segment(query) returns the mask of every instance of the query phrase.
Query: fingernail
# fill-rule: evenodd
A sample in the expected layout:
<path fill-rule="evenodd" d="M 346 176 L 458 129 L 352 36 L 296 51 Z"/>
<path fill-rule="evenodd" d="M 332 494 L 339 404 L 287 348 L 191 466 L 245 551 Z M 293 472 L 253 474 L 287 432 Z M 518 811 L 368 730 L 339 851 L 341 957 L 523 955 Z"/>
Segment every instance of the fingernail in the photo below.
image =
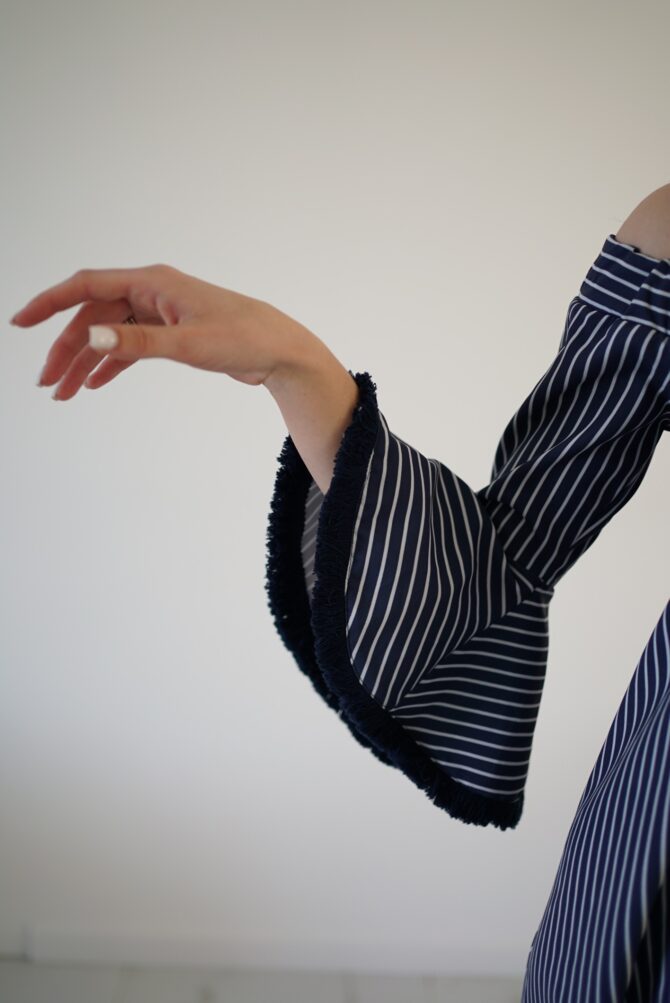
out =
<path fill-rule="evenodd" d="M 91 325 L 89 328 L 89 346 L 97 350 L 108 351 L 114 349 L 118 344 L 118 335 L 114 330 L 108 327 L 100 325 Z"/>

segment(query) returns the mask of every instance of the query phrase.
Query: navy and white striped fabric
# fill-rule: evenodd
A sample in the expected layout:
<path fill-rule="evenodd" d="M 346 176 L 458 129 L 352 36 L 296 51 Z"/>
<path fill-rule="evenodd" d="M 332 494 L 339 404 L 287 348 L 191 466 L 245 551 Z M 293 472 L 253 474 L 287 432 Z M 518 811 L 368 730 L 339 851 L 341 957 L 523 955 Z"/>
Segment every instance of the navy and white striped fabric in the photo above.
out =
<path fill-rule="evenodd" d="M 328 493 L 322 495 L 288 435 L 280 455 L 268 531 L 267 588 L 271 612 L 281 638 L 323 699 L 338 713 L 353 735 L 382 761 L 403 771 L 435 804 L 464 822 L 506 828 L 518 825 L 547 664 L 549 607 L 556 585 L 638 489 L 663 431 L 670 429 L 670 259 L 654 259 L 609 234 L 569 307 L 557 354 L 503 431 L 495 452 L 489 483 L 475 491 L 443 462 L 427 457 L 392 431 L 377 404 L 375 386 L 368 373 L 351 374 L 359 386 L 359 402 L 340 444 Z M 530 952 L 522 1003 L 613 1000 L 633 1001 L 670 999 L 662 961 L 668 949 L 666 877 L 670 780 L 668 742 L 668 612 L 667 608 L 646 648 L 579 805 L 550 901 Z"/>
<path fill-rule="evenodd" d="M 550 896 L 530 949 L 521 1003 L 568 1003 L 575 1000 L 633 1003 L 670 1003 L 670 838 L 670 601 L 665 607 L 647 643 L 586 784 L 568 834 Z M 621 483 L 639 484 L 648 463 L 639 464 L 637 456 L 658 439 L 657 429 L 670 429 L 670 260 L 653 259 L 610 235 L 582 285 L 577 309 L 594 312 L 593 327 L 601 317 L 616 336 L 654 337 L 653 345 L 662 353 L 659 368 L 653 364 L 639 379 L 640 388 L 651 377 L 658 389 L 656 414 L 636 421 L 619 472 Z"/>
<path fill-rule="evenodd" d="M 585 787 L 567 837 L 551 893 L 528 957 L 522 1003 L 575 1002 L 667 1003 L 670 999 L 670 917 L 668 894 L 670 799 L 670 606 L 668 602 L 644 650 Z"/>

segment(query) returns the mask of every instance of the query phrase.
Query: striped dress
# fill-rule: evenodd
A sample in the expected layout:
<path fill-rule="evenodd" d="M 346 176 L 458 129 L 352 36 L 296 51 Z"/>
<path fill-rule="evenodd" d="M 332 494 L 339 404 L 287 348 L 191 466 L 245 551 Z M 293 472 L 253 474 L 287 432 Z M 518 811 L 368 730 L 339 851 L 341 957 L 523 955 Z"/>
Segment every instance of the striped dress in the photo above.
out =
<path fill-rule="evenodd" d="M 289 435 L 279 456 L 267 534 L 266 592 L 277 632 L 300 668 L 357 740 L 381 761 L 401 772 L 438 807 L 465 823 L 510 828 L 520 821 L 534 733 L 547 666 L 549 607 L 557 584 L 638 489 L 663 431 L 670 429 L 670 259 L 655 259 L 609 234 L 569 307 L 556 357 L 506 426 L 496 448 L 489 483 L 475 491 L 443 462 L 429 458 L 393 432 L 378 407 L 375 386 L 368 372 L 352 374 L 360 397 L 338 448 L 330 487 L 325 496 L 314 482 Z M 670 921 L 667 868 L 670 846 L 670 602 L 648 641 L 583 792 L 563 850 L 554 884 L 528 957 L 522 1003 L 590 1003 L 594 1001 L 670 1001 Z"/>

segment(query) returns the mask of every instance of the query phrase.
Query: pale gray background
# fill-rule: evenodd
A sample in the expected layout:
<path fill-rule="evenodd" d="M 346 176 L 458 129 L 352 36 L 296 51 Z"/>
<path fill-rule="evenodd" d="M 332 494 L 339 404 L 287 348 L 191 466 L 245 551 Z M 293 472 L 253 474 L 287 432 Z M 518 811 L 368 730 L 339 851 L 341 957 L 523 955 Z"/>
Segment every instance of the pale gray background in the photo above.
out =
<path fill-rule="evenodd" d="M 104 388 L 58 403 L 34 384 L 49 347 L 74 310 L 25 331 L 9 327 L 8 318 L 33 295 L 77 270 L 166 262 L 202 278 L 269 301 L 313 330 L 351 371 L 370 371 L 391 430 L 426 454 L 447 464 L 476 490 L 485 484 L 502 429 L 555 357 L 568 304 L 605 239 L 646 194 L 670 180 L 667 79 L 670 8 L 663 2 L 317 2 L 192 0 L 188 3 L 3 0 L 0 57 L 3 147 L 0 378 L 2 489 L 0 608 L 0 954 L 48 960 L 203 964 L 473 974 L 522 974 L 579 797 L 645 643 L 667 599 L 669 441 L 663 438 L 640 490 L 560 584 L 551 606 L 549 663 L 521 822 L 514 831 L 465 825 L 437 808 L 405 778 L 360 747 L 299 671 L 273 629 L 264 591 L 266 518 L 286 426 L 268 391 L 163 360 L 142 361 Z"/>

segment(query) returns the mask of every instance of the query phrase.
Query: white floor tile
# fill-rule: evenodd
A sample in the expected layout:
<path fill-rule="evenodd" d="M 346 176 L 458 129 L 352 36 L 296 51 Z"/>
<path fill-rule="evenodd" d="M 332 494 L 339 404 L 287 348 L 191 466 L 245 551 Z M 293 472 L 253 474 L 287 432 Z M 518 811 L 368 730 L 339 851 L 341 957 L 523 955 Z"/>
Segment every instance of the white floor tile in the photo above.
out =
<path fill-rule="evenodd" d="M 432 1003 L 427 993 L 427 980 L 420 977 L 398 976 L 362 975 L 356 974 L 346 976 L 347 998 L 346 1003 Z"/>
<path fill-rule="evenodd" d="M 389 976 L 325 972 L 265 972 L 172 968 L 146 969 L 90 965 L 38 964 L 15 961 L 0 961 L 0 1003 L 520 1003 L 522 979 L 459 978 Z"/>
<path fill-rule="evenodd" d="M 5 1003 L 116 1003 L 115 998 L 119 983 L 119 972 L 115 969 L 96 966 L 68 965 L 38 965 L 3 960 L 0 964 L 0 1002 Z"/>
<path fill-rule="evenodd" d="M 118 996 L 113 1003 L 345 1003 L 342 976 L 330 973 L 252 972 L 247 971 L 209 972 L 194 970 L 162 970 L 124 971 Z"/>
<path fill-rule="evenodd" d="M 191 969 L 186 970 L 173 968 L 168 968 L 157 970 L 133 969 L 123 968 L 120 973 L 119 989 L 113 1003 L 219 1003 L 220 997 L 217 986 L 219 978 L 218 973 L 202 972 Z"/>
<path fill-rule="evenodd" d="M 438 978 L 431 980 L 434 984 L 427 996 L 426 1003 L 520 1003 L 523 980 L 512 978 Z"/>
<path fill-rule="evenodd" d="M 345 1003 L 344 978 L 340 974 L 303 972 L 289 973 L 270 973 L 226 973 L 220 981 L 221 994 L 215 1003 Z"/>

